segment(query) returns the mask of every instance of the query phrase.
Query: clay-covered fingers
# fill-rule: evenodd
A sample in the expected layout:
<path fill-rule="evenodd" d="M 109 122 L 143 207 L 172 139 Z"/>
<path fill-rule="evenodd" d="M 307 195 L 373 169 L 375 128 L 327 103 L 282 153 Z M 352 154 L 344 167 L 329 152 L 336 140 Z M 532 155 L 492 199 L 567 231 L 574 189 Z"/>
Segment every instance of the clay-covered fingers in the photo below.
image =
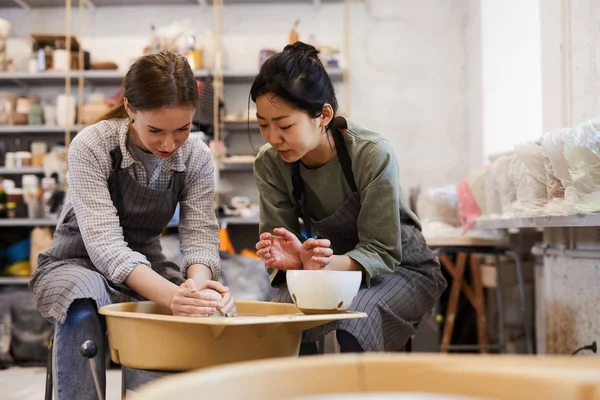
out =
<path fill-rule="evenodd" d="M 313 238 L 306 240 L 302 245 L 302 249 L 305 250 L 310 250 L 321 247 L 322 248 L 330 248 L 331 244 L 330 240 L 326 239 L 311 239 Z"/>
<path fill-rule="evenodd" d="M 333 251 L 331 248 L 317 247 L 312 249 L 313 256 L 313 260 L 316 257 L 330 257 L 333 255 Z"/>
<path fill-rule="evenodd" d="M 330 248 L 331 242 L 327 239 L 313 239 L 311 238 L 304 242 L 301 249 L 301 256 L 303 263 L 303 268 L 309 270 L 316 270 L 323 269 L 331 263 L 331 258 L 333 255 L 333 249 Z"/>
<path fill-rule="evenodd" d="M 178 295 L 185 297 L 196 299 L 200 299 L 201 297 L 200 293 L 199 292 L 199 288 L 195 281 L 192 279 L 187 279 L 185 282 L 180 285 Z"/>
<path fill-rule="evenodd" d="M 270 234 L 263 234 L 260 241 L 256 243 L 256 248 L 257 252 L 256 253 L 257 257 L 261 258 L 262 259 L 267 259 L 271 257 L 270 252 L 271 247 L 272 243 L 271 236 Z"/>
<path fill-rule="evenodd" d="M 267 242 L 269 243 L 276 237 L 270 233 L 263 233 L 259 236 L 259 240 L 261 240 L 257 243 Z M 257 245 L 258 247 L 258 244 Z"/>
<path fill-rule="evenodd" d="M 225 293 L 229 292 L 229 288 L 218 281 L 212 280 L 206 280 L 201 283 L 201 284 L 198 289 L 201 291 L 205 289 L 210 289 L 214 290 L 223 295 Z"/>
<path fill-rule="evenodd" d="M 272 257 L 271 252 L 271 247 L 270 245 L 268 246 L 257 250 L 256 254 L 258 258 L 266 260 Z"/>
<path fill-rule="evenodd" d="M 178 316 L 206 317 L 210 317 L 216 312 L 217 308 L 215 307 L 207 307 L 185 306 L 181 306 L 173 310 L 173 315 Z"/>
<path fill-rule="evenodd" d="M 270 257 L 265 259 L 265 265 L 270 268 L 280 269 L 280 264 L 276 258 Z"/>
<path fill-rule="evenodd" d="M 297 237 L 292 233 L 286 229 L 284 228 L 275 228 L 274 231 L 275 234 L 285 240 L 289 240 L 289 241 L 297 239 Z"/>
<path fill-rule="evenodd" d="M 180 292 L 172 299 L 171 308 L 173 315 L 180 316 L 201 316 L 206 317 L 212 315 L 220 305 L 219 301 L 215 299 L 207 299 L 201 298 L 202 294 L 198 292 L 195 294 L 199 297 L 191 297 L 183 292 L 188 289 L 180 287 Z"/>
<path fill-rule="evenodd" d="M 267 267 L 276 269 L 284 271 L 289 270 L 293 270 L 300 269 L 301 265 L 299 262 L 298 265 L 289 263 L 284 260 L 280 260 L 276 258 L 273 257 L 265 260 L 265 264 Z"/>
<path fill-rule="evenodd" d="M 313 256 L 312 258 L 311 256 L 311 263 L 317 265 L 313 265 L 311 269 L 320 269 L 325 267 L 331 263 L 331 258 L 329 257 L 317 257 Z"/>
<path fill-rule="evenodd" d="M 223 297 L 223 298 L 220 305 L 220 309 L 223 315 L 228 316 L 228 317 L 235 316 L 237 313 L 235 301 L 231 293 L 226 293 Z"/>

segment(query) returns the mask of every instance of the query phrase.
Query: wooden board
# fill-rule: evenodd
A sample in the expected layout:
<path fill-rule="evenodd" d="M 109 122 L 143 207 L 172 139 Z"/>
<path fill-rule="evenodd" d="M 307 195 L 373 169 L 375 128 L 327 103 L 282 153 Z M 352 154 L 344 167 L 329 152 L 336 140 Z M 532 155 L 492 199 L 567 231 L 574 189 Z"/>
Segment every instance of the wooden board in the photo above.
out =
<path fill-rule="evenodd" d="M 455 236 L 451 237 L 426 238 L 427 245 L 432 248 L 439 247 L 459 247 L 463 246 L 468 247 L 484 247 L 495 246 L 504 247 L 509 243 L 505 240 L 493 240 L 481 238 L 460 236 Z"/>

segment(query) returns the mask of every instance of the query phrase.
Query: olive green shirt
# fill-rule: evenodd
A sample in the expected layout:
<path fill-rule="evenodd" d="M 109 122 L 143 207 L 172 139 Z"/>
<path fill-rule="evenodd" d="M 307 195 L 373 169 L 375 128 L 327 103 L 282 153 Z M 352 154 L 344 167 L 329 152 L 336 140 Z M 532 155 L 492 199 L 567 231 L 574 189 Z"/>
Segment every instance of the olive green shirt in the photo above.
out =
<path fill-rule="evenodd" d="M 365 129 L 347 119 L 347 131 L 345 138 L 351 160 L 355 181 L 361 196 L 361 209 L 358 217 L 357 226 L 359 242 L 354 249 L 345 254 L 361 264 L 366 273 L 366 284 L 373 277 L 391 272 L 399 265 L 402 259 L 401 232 L 400 225 L 402 220 L 409 220 L 420 227 L 417 217 L 405 205 L 399 180 L 398 163 L 390 142 L 379 134 Z M 274 149 L 268 144 L 261 148 L 254 164 L 254 173 L 260 194 L 260 232 L 272 232 L 274 228 L 283 227 L 290 230 L 302 241 L 300 223 L 301 211 L 294 198 L 291 178 L 292 164 L 284 162 Z M 310 169 L 301 164 L 300 172 L 310 217 L 317 221 L 330 216 L 352 192 L 337 156 L 317 169 Z M 273 287 L 282 286 L 284 276 L 273 269 L 268 269 Z"/>

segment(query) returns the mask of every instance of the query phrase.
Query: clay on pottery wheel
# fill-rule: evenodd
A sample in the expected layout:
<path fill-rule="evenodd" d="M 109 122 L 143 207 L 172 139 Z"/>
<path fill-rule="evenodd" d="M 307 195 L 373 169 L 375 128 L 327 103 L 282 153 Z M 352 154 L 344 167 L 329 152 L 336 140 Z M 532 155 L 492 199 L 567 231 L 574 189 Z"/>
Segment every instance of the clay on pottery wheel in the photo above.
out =
<path fill-rule="evenodd" d="M 222 295 L 218 292 L 212 289 L 203 289 L 200 293 L 220 303 L 222 300 Z M 217 308 L 217 310 L 211 316 L 211 318 L 228 317 L 232 317 L 236 315 L 234 314 L 229 315 L 225 313 L 219 308 Z"/>

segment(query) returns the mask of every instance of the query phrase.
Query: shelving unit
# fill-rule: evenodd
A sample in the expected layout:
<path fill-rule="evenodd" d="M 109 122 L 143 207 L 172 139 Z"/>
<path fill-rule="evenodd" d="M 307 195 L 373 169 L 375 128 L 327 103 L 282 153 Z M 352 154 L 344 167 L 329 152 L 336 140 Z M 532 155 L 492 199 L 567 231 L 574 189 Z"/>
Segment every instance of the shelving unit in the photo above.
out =
<path fill-rule="evenodd" d="M 33 125 L 0 125 L 0 135 L 4 135 L 11 136 L 23 134 L 62 134 L 64 135 L 66 128 L 61 126 Z M 68 129 L 73 133 L 77 132 L 81 128 L 74 126 Z"/>
<path fill-rule="evenodd" d="M 29 277 L 22 277 L 4 276 L 0 276 L 0 286 L 13 285 L 20 285 L 27 286 L 31 278 Z"/>
<path fill-rule="evenodd" d="M 255 187 L 254 183 L 252 162 L 257 150 L 262 144 L 257 121 L 224 121 L 219 113 L 219 101 L 223 100 L 227 104 L 224 92 L 225 87 L 249 88 L 258 72 L 257 68 L 250 69 L 215 71 L 200 70 L 195 72 L 195 77 L 212 80 L 214 90 L 214 102 L 215 140 L 230 138 L 235 148 L 228 156 L 251 156 L 243 161 L 230 162 L 234 159 L 225 159 L 218 171 L 217 179 L 232 179 L 241 181 L 243 185 L 232 184 L 236 195 L 244 195 L 244 189 Z M 120 86 L 127 70 L 91 70 L 79 71 L 75 70 L 67 72 L 42 72 L 38 73 L 18 72 L 0 72 L 0 90 L 18 91 L 34 93 L 36 88 L 43 89 L 58 87 L 64 87 L 64 91 L 77 97 L 83 93 L 83 88 L 115 87 Z M 316 6 L 329 3 L 346 3 L 346 15 L 342 17 L 346 26 L 344 37 L 345 47 L 343 51 L 347 53 L 349 0 L 97 0 L 85 0 L 86 10 L 103 7 L 122 6 L 197 5 L 199 12 L 206 13 L 207 7 L 212 7 L 215 37 L 222 37 L 223 11 L 229 5 L 241 4 L 261 6 L 279 4 L 312 4 Z M 76 126 L 67 128 L 60 126 L 30 126 L 26 125 L 0 126 L 0 140 L 33 136 L 38 140 L 56 140 L 64 136 L 64 143 L 68 146 L 70 140 L 82 127 Z M 0 8 L 19 8 L 32 9 L 50 7 L 64 8 L 67 20 L 71 20 L 77 13 L 77 1 L 71 0 L 71 7 L 65 7 L 65 0 L 0 0 Z M 55 226 L 57 220 L 43 219 L 0 219 L 0 229 L 13 228 L 27 229 L 37 226 Z M 221 224 L 231 227 L 240 226 L 239 230 L 251 231 L 259 222 L 258 218 L 225 217 L 220 219 Z M 349 71 L 331 67 L 327 72 L 335 83 L 344 85 L 347 90 L 349 82 Z M 42 168 L 12 169 L 0 168 L 0 177 L 8 175 L 13 177 L 25 174 L 43 174 Z M 68 37 L 77 33 L 77 26 L 65 26 L 65 33 Z M 17 283 L 19 278 L 0 278 L 0 285 L 4 281 Z M 171 224 L 169 228 L 176 228 L 178 224 Z M 243 152 L 243 146 L 248 148 L 247 153 Z M 78 82 L 82 84 L 78 94 Z M 349 101 L 344 105 L 349 108 Z"/>
<path fill-rule="evenodd" d="M 255 217 L 248 218 L 238 217 L 227 217 L 221 218 L 221 222 L 230 225 L 258 225 L 259 223 L 259 217 L 257 216 Z"/>
<path fill-rule="evenodd" d="M 225 142 L 229 151 L 228 156 L 234 156 L 251 153 L 255 155 L 260 147 L 265 143 L 260 134 L 258 122 L 254 120 L 255 116 L 242 112 L 241 120 L 232 120 L 224 119 L 215 111 L 215 121 L 220 121 L 215 127 L 215 140 L 221 140 Z M 225 92 L 235 87 L 233 91 L 236 95 L 242 92 L 241 88 L 248 89 L 243 91 L 246 95 L 259 70 L 234 70 L 214 71 L 215 96 L 219 98 L 215 102 L 216 109 L 219 100 L 223 100 L 226 105 L 230 104 Z M 218 180 L 232 180 L 231 186 L 235 187 L 247 180 L 254 180 L 252 175 L 253 170 L 251 162 L 243 164 L 226 164 L 218 172 Z M 209 3 L 214 4 L 214 22 L 215 32 L 217 36 L 221 35 L 224 18 L 222 17 L 228 5 L 237 4 L 250 4 L 265 5 L 282 2 L 274 0 L 217 0 Z M 342 17 L 344 21 L 344 53 L 348 51 L 349 32 L 348 28 L 349 18 L 349 0 L 332 0 L 328 1 L 312 0 L 293 1 L 285 3 L 299 3 L 319 5 L 323 3 L 345 3 L 345 12 Z M 349 70 L 340 68 L 328 68 L 327 72 L 334 84 L 343 84 L 347 91 L 346 97 L 340 100 L 347 109 L 350 105 L 348 93 L 349 81 Z M 223 203 L 228 201 L 225 194 L 219 198 Z M 227 112 L 234 111 L 237 116 L 242 110 L 230 110 L 228 107 Z M 258 198 L 258 193 L 256 189 L 252 197 Z M 245 119 L 250 117 L 250 121 Z"/>
<path fill-rule="evenodd" d="M 118 0 L 85 0 L 85 7 L 92 9 L 98 7 L 104 7 L 128 5 L 143 6 L 163 5 L 167 4 L 178 5 L 195 5 L 204 3 L 208 3 L 208 1 L 200 0 L 172 0 L 168 1 L 162 0 L 126 0 L 122 1 Z M 36 8 L 49 8 L 54 7 L 56 8 L 65 7 L 65 0 L 19 0 L 18 2 L 13 0 L 0 0 L 0 8 L 18 8 L 20 7 L 25 9 Z M 74 5 L 77 4 L 76 0 L 72 0 Z"/>
<path fill-rule="evenodd" d="M 22 87 L 37 85 L 51 85 L 64 84 L 67 76 L 67 72 L 49 71 L 45 72 L 34 73 L 24 72 L 0 72 L 0 85 L 13 84 Z M 82 70 L 84 71 L 73 70 L 68 73 L 70 78 L 74 83 L 82 75 L 85 82 L 92 85 L 105 84 L 113 84 L 120 85 L 127 72 L 120 70 Z M 210 75 L 208 71 L 199 70 L 194 72 L 197 78 L 209 77 Z"/>
<path fill-rule="evenodd" d="M 24 72 L 0 72 L 0 85 L 14 84 L 18 86 L 39 85 L 50 85 L 63 84 L 67 76 L 67 72 L 51 71 L 34 73 Z M 118 70 L 88 70 L 80 71 L 74 70 L 69 72 L 69 76 L 72 81 L 78 81 L 80 74 L 88 84 L 120 84 L 125 76 L 126 71 Z M 223 72 L 223 78 L 226 83 L 251 83 L 259 71 L 229 71 Z M 333 81 L 339 81 L 343 79 L 343 70 L 334 68 L 327 71 Z M 210 77 L 213 75 L 208 71 L 203 70 L 199 70 L 194 72 L 197 78 Z"/>
<path fill-rule="evenodd" d="M 36 219 L 21 218 L 17 219 L 0 219 L 0 227 L 30 227 L 32 228 L 38 226 L 48 226 L 53 227 L 57 225 L 57 220 L 51 219 Z"/>
<path fill-rule="evenodd" d="M 258 73 L 257 69 L 256 71 L 224 71 L 223 73 L 224 83 L 252 83 L 254 79 Z M 342 81 L 344 77 L 344 71 L 339 68 L 331 68 L 327 70 L 327 71 L 332 81 L 336 82 L 338 81 Z"/>
<path fill-rule="evenodd" d="M 43 168 L 39 167 L 30 167 L 10 168 L 0 167 L 0 176 L 7 175 L 16 175 L 35 174 L 33 175 L 43 174 L 44 172 Z"/>

